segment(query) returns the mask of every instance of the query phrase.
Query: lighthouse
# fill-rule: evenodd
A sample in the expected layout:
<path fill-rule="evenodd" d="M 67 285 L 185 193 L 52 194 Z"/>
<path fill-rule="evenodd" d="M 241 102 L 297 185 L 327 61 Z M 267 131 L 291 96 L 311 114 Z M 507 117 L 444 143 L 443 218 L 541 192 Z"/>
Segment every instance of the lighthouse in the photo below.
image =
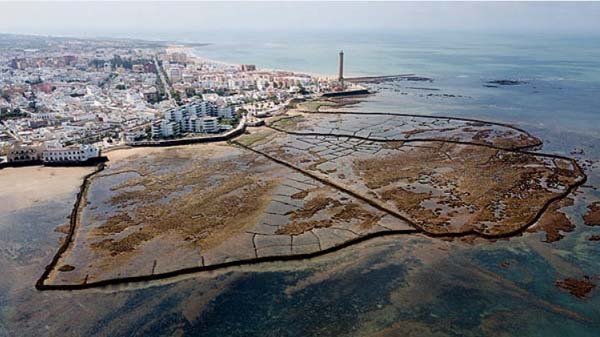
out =
<path fill-rule="evenodd" d="M 340 83 L 342 88 L 344 88 L 344 82 L 343 71 L 344 53 L 342 49 L 339 54 L 339 73 L 338 80 Z"/>

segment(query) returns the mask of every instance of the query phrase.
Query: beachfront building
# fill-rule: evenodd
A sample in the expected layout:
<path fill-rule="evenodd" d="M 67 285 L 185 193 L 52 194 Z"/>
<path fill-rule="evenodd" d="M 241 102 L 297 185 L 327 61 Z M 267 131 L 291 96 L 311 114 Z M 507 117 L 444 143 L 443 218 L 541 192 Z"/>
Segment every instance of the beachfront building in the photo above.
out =
<path fill-rule="evenodd" d="M 39 145 L 25 145 L 18 143 L 12 145 L 8 151 L 7 158 L 7 162 L 12 163 L 26 162 L 35 161 L 39 161 L 42 156 L 43 146 Z"/>
<path fill-rule="evenodd" d="M 166 110 L 163 118 L 152 123 L 151 128 L 151 135 L 152 139 L 177 137 L 184 133 L 216 133 L 221 131 L 223 126 L 219 125 L 219 119 L 232 119 L 235 115 L 235 109 L 233 105 L 204 100 L 193 102 L 189 104 Z"/>
<path fill-rule="evenodd" d="M 42 153 L 42 159 L 44 163 L 71 162 L 83 162 L 100 156 L 100 152 L 98 148 L 94 145 L 82 144 L 75 145 L 66 147 L 59 146 L 46 148 Z"/>
<path fill-rule="evenodd" d="M 180 136 L 181 132 L 181 127 L 179 122 L 163 119 L 154 122 L 151 127 L 151 134 L 152 138 L 165 138 L 176 137 Z"/>
<path fill-rule="evenodd" d="M 223 106 L 219 106 L 218 109 L 217 113 L 217 117 L 222 118 L 230 119 L 233 118 L 234 114 L 234 107 L 230 105 L 225 105 Z"/>
<path fill-rule="evenodd" d="M 200 117 L 192 116 L 191 118 L 185 121 L 183 129 L 185 132 L 194 133 L 216 133 L 220 131 L 222 127 L 218 123 L 218 119 L 214 117 L 206 116 L 208 117 Z"/>
<path fill-rule="evenodd" d="M 202 132 L 209 133 L 215 133 L 220 131 L 220 128 L 218 124 L 218 119 L 215 117 L 203 117 L 201 118 L 200 118 L 202 125 Z"/>
<path fill-rule="evenodd" d="M 19 163 L 43 161 L 45 163 L 56 163 L 79 162 L 84 162 L 90 159 L 95 158 L 100 156 L 100 151 L 95 145 L 84 145 L 82 144 L 65 147 L 55 142 L 50 142 L 46 144 L 42 143 L 29 145 L 17 144 L 13 145 L 9 151 L 8 151 L 7 162 L 12 163 Z"/>
<path fill-rule="evenodd" d="M 194 102 L 189 104 L 185 106 L 178 108 L 182 110 L 187 110 L 188 116 L 196 115 L 198 117 L 202 117 L 209 116 L 223 118 L 232 118 L 234 114 L 235 109 L 232 105 L 224 104 L 220 104 L 216 102 L 212 101 L 208 101 L 204 100 L 206 101 Z"/>

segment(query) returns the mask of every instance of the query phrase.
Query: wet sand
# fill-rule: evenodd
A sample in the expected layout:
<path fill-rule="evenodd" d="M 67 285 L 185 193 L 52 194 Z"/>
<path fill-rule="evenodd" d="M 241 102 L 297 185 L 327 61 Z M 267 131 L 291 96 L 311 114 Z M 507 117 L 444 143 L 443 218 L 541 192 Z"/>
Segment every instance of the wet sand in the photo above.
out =
<path fill-rule="evenodd" d="M 8 168 L 0 170 L 0 209 L 0 213 L 7 213 L 30 207 L 36 204 L 50 201 L 57 198 L 61 198 L 70 193 L 81 184 L 83 177 L 93 171 L 94 167 L 52 167 L 34 166 L 30 167 Z"/>

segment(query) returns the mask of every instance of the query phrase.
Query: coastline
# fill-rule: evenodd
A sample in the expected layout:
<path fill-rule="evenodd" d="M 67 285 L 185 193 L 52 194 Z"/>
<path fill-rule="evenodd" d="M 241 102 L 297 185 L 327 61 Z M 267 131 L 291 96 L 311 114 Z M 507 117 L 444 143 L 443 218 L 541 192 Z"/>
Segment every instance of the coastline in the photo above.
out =
<path fill-rule="evenodd" d="M 556 155 L 528 151 L 524 148 L 516 148 L 514 149 L 502 149 L 502 151 L 515 152 L 545 157 L 569 160 L 581 175 L 582 179 L 578 180 L 565 191 L 547 200 L 531 220 L 522 226 L 509 233 L 497 234 L 488 234 L 472 231 L 461 233 L 452 233 L 440 234 L 430 233 L 417 226 L 407 230 L 395 230 L 370 233 L 317 252 L 301 254 L 277 255 L 238 260 L 210 265 L 183 268 L 161 273 L 113 278 L 90 282 L 67 284 L 45 284 L 50 274 L 56 267 L 61 257 L 73 243 L 73 238 L 79 225 L 80 204 L 86 197 L 86 191 L 91 177 L 103 169 L 103 165 L 98 167 L 98 170 L 86 176 L 82 184 L 71 216 L 70 229 L 67 240 L 60 247 L 55 257 L 37 282 L 35 288 L 41 291 L 52 290 L 78 290 L 110 286 L 127 283 L 144 282 L 167 279 L 179 276 L 239 266 L 254 265 L 263 263 L 306 260 L 332 253 L 340 250 L 371 239 L 391 235 L 423 235 L 428 237 L 444 239 L 462 238 L 474 236 L 493 241 L 499 239 L 513 237 L 527 232 L 546 212 L 550 205 L 565 198 L 587 181 L 587 177 L 574 159 Z M 234 141 L 234 145 L 240 146 L 250 151 L 262 155 L 275 162 L 298 171 L 299 169 L 288 163 Z M 325 184 L 332 185 L 338 189 L 355 196 L 354 193 L 323 178 L 318 177 L 300 169 L 300 173 L 307 175 Z M 125 156 L 130 155 L 129 149 L 125 149 L 118 155 Z M 369 204 L 375 207 L 382 207 L 378 204 Z M 533 144 L 528 148 L 537 146 L 539 144 Z M 479 146 L 487 146 L 479 144 L 472 144 Z M 433 115 L 429 118 L 438 118 Z"/>
<path fill-rule="evenodd" d="M 178 275 L 182 275 L 240 265 L 249 265 L 267 262 L 301 260 L 308 259 L 326 254 L 368 240 L 371 236 L 364 236 L 354 242 L 349 242 L 333 247 L 329 250 L 311 254 L 267 257 L 254 260 L 245 260 L 208 267 L 200 267 L 193 269 L 178 270 L 164 274 L 158 274 L 154 275 L 149 278 L 145 276 L 121 279 L 104 283 L 99 281 L 99 284 L 87 283 L 70 288 L 70 285 L 52 289 L 53 285 L 44 285 L 42 276 L 36 286 L 39 290 L 61 290 L 90 288 L 112 284 L 116 284 L 140 281 L 148 281 L 154 279 L 161 279 L 174 277 Z M 521 229 L 518 230 L 519 233 L 526 232 L 546 211 L 549 205 L 560 199 L 569 195 L 580 186 L 585 183 L 586 177 L 584 172 L 584 179 L 571 188 L 565 194 L 554 200 L 550 200 L 536 216 L 536 220 Z M 197 54 L 196 47 L 186 47 L 172 46 L 177 50 L 179 50 L 200 60 L 232 67 L 239 65 L 220 61 L 207 59 L 202 57 Z M 161 146 L 178 146 L 184 144 L 179 140 L 167 141 L 158 144 L 143 144 L 137 145 L 142 147 Z M 486 122 L 483 120 L 468 119 L 457 117 L 450 117 L 419 115 L 389 113 L 389 115 L 424 117 L 458 119 Z M 408 232 L 372 234 L 373 238 L 390 234 L 406 234 L 410 235 L 419 234 L 424 235 L 417 229 Z M 131 144 L 122 148 L 116 147 L 106 151 L 122 149 L 124 151 L 118 155 L 129 155 L 134 153 Z M 72 239 L 76 234 L 77 226 L 74 225 L 66 244 L 66 250 L 69 244 L 73 244 Z M 86 179 L 94 175 L 94 172 L 84 178 L 80 193 L 85 200 Z M 546 155 L 537 151 L 529 153 L 532 154 L 567 159 L 566 157 L 555 155 Z M 269 71 L 275 71 L 296 72 L 290 70 L 273 70 L 260 68 L 260 70 Z M 289 101 L 283 107 L 284 112 L 289 109 L 291 105 Z M 77 213 L 79 200 L 77 200 L 73 213 Z M 336 113 L 331 111 L 318 111 L 317 107 L 317 113 Z M 574 159 L 569 158 L 575 166 L 579 167 L 577 163 Z M 490 240 L 494 240 L 502 236 L 487 238 Z M 226 139 L 219 139 L 213 141 L 222 142 Z M 77 221 L 77 216 L 74 216 L 72 221 Z M 57 254 L 62 254 L 62 246 Z M 512 236 L 516 234 L 512 233 L 504 237 Z M 297 72 L 299 74 L 310 74 L 303 72 Z M 230 138 L 238 137 L 237 133 Z M 472 233 L 468 233 L 464 235 L 469 235 Z M 56 266 L 56 262 L 52 261 Z"/>
<path fill-rule="evenodd" d="M 197 59 L 203 62 L 219 64 L 225 66 L 235 67 L 240 66 L 240 64 L 232 63 L 227 62 L 208 58 L 203 56 L 198 52 L 197 48 L 201 48 L 203 46 L 195 47 L 190 47 L 186 46 L 176 50 L 178 50 L 192 56 Z M 329 80 L 333 80 L 337 78 L 336 75 L 330 75 L 303 71 L 291 69 L 282 69 L 266 68 L 260 67 L 258 71 L 275 72 L 291 72 L 295 74 L 303 75 L 307 75 L 313 77 Z"/>

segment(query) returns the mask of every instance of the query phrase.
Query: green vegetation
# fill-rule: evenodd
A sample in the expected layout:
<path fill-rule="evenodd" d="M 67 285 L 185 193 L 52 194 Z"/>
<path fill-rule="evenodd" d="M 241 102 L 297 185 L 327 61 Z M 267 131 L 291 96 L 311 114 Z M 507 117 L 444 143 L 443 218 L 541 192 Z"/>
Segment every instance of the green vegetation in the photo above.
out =
<path fill-rule="evenodd" d="M 239 123 L 240 118 L 236 116 L 233 118 L 221 118 L 219 122 L 219 124 L 226 125 L 230 125 L 233 127 L 237 126 Z"/>
<path fill-rule="evenodd" d="M 25 111 L 23 111 L 18 107 L 15 108 L 11 110 L 7 108 L 2 108 L 2 110 L 0 110 L 0 121 L 5 120 L 12 119 L 16 119 L 29 117 L 29 113 Z"/>
<path fill-rule="evenodd" d="M 181 105 L 181 96 L 180 92 L 176 91 L 171 91 L 171 95 L 174 100 L 175 100 L 178 105 Z"/>

